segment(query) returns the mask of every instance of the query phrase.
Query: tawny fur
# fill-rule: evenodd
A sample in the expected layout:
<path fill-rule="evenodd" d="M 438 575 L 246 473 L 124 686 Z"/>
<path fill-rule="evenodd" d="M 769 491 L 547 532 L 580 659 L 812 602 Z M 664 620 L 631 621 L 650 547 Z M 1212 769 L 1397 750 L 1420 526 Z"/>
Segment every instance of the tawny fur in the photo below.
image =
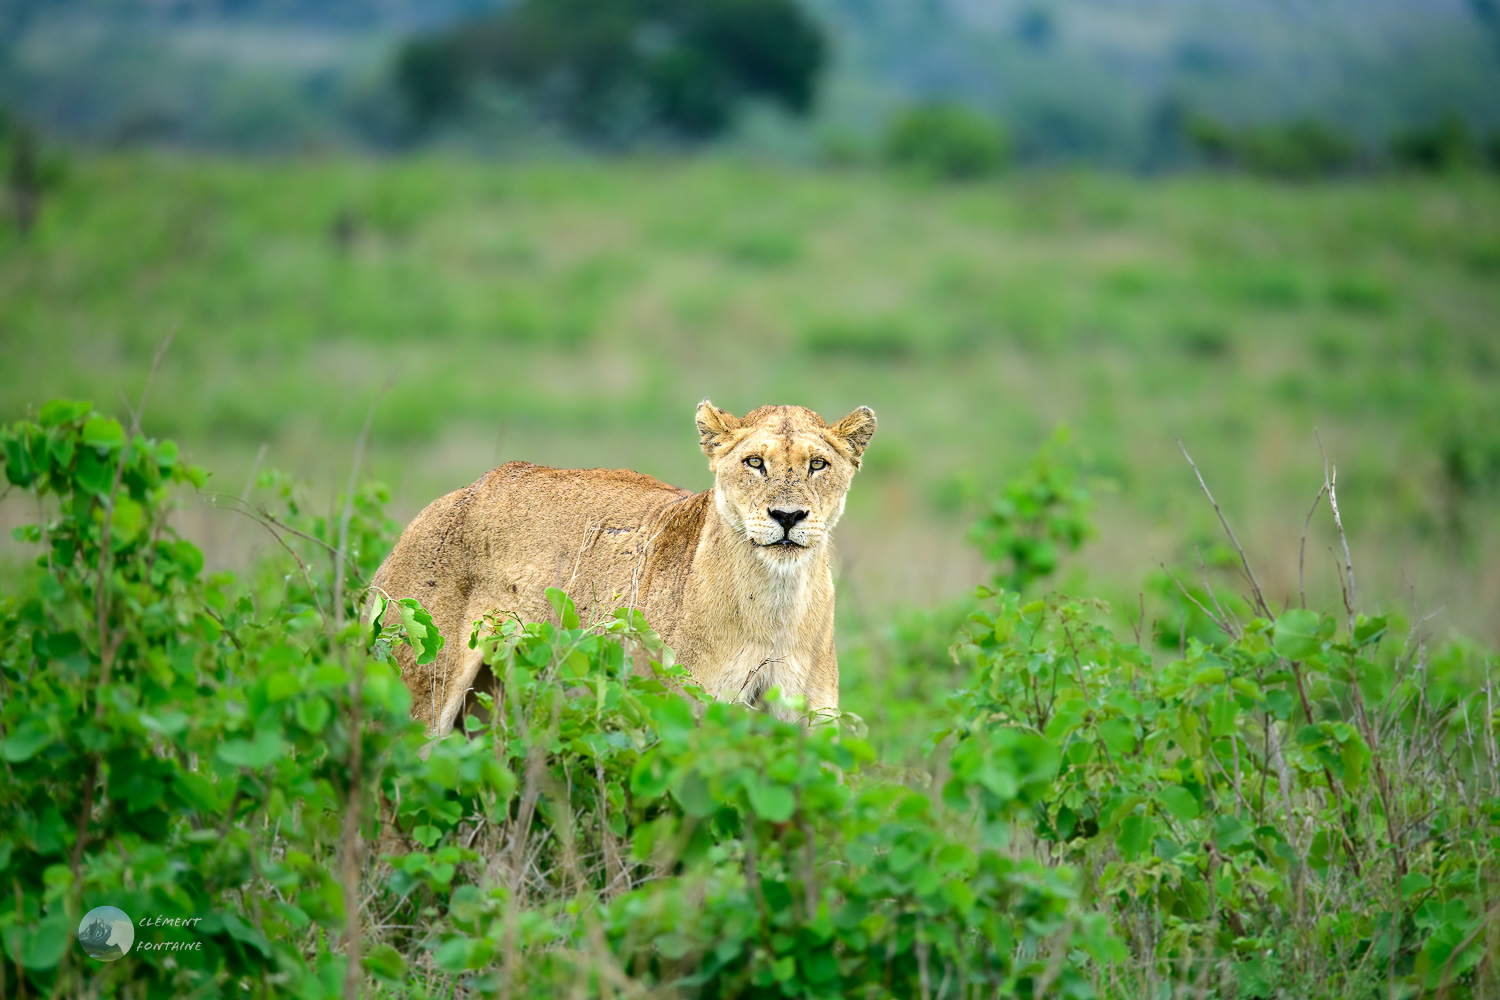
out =
<path fill-rule="evenodd" d="M 515 611 L 526 621 L 555 618 L 544 592 L 559 587 L 573 598 L 583 619 L 622 606 L 638 607 L 696 680 L 716 698 L 756 703 L 771 687 L 803 699 L 809 713 L 839 707 L 829 535 L 843 510 L 845 494 L 875 427 L 875 414 L 863 406 L 832 427 L 805 407 L 766 405 L 739 419 L 705 400 L 696 412 L 700 443 L 716 479 L 712 489 L 695 494 L 628 470 L 561 470 L 520 462 L 508 463 L 429 505 L 409 524 L 373 583 L 392 598 L 417 597 L 432 614 L 446 642 L 435 663 L 419 667 L 405 646 L 398 653 L 402 676 L 413 694 L 413 713 L 435 733 L 447 733 L 481 669 L 480 655 L 467 647 L 473 624 L 491 611 Z M 787 529 L 770 512 L 805 511 L 805 517 Z"/>

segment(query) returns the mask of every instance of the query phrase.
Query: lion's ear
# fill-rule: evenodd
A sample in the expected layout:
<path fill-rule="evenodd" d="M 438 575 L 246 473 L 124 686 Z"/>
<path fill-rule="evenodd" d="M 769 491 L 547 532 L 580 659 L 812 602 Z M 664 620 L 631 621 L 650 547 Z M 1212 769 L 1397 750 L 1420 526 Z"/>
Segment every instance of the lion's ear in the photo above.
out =
<path fill-rule="evenodd" d="M 874 434 L 876 427 L 876 418 L 874 412 L 868 407 L 862 405 L 830 428 L 829 433 L 843 443 L 857 467 L 860 457 Z"/>
<path fill-rule="evenodd" d="M 728 412 L 714 407 L 710 400 L 706 398 L 699 404 L 696 415 L 696 422 L 700 437 L 700 444 L 704 453 L 712 459 L 727 443 L 733 432 L 741 427 L 741 420 Z"/>

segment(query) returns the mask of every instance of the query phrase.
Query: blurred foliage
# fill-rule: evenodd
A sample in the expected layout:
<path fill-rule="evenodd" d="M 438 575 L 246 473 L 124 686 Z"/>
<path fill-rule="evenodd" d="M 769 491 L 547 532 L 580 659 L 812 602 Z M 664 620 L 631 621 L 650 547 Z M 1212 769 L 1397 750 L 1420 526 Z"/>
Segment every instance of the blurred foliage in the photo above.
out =
<path fill-rule="evenodd" d="M 544 118 L 556 120 L 583 140 L 617 143 L 661 130 L 672 136 L 702 141 L 727 131 L 746 100 L 763 99 L 795 114 L 806 114 L 812 107 L 818 76 L 824 67 L 828 45 L 821 28 L 791 0 L 636 0 L 601 5 L 590 0 L 525 0 L 513 6 L 405 43 L 396 58 L 396 81 L 420 125 L 458 114 L 478 82 L 492 80 L 520 89 Z"/>
<path fill-rule="evenodd" d="M 1216 119 L 1278 124 L 1311 117 L 1335 123 L 1368 148 L 1452 110 L 1486 133 L 1500 126 L 1500 63 L 1494 51 L 1493 19 L 1476 18 L 1480 5 L 1327 2 L 1303 9 L 1208 0 L 1141 6 L 1101 0 L 1007 0 L 996 5 L 900 0 L 796 0 L 796 8 L 828 41 L 816 127 L 874 137 L 891 114 L 914 102 L 941 98 L 988 110 L 1007 125 L 1015 155 L 1024 162 L 1085 163 L 1095 167 L 1155 169 L 1180 157 L 1162 148 L 1158 109 L 1178 98 Z M 0 7 L 0 101 L 17 106 L 49 133 L 92 144 L 305 152 L 333 148 L 395 149 L 410 141 L 410 126 L 390 66 L 404 39 L 440 36 L 482 14 L 518 6 L 468 0 L 325 0 L 204 0 L 166 4 L 152 0 L 11 0 Z M 553 143 L 551 131 L 529 127 L 512 99 L 481 81 L 466 114 L 439 129 L 442 144 L 513 151 Z M 779 158 L 800 159 L 809 153 L 807 134 L 751 116 L 729 141 Z M 711 86 L 687 99 L 696 115 L 716 101 L 714 78 L 684 65 L 675 78 Z M 590 18 L 631 5 L 579 5 Z M 411 67 L 419 77 L 439 64 Z"/>
<path fill-rule="evenodd" d="M 1020 592 L 1056 571 L 1061 554 L 1076 549 L 1096 530 L 1088 517 L 1092 501 L 1089 491 L 1083 483 L 1078 458 L 1067 430 L 1062 428 L 1043 446 L 1021 474 L 1007 483 L 969 532 L 987 562 L 995 565 L 993 587 Z"/>
<path fill-rule="evenodd" d="M 37 130 L 30 124 L 6 114 L 0 108 L 0 158 L 5 164 L 5 190 L 9 207 L 18 233 L 22 239 L 28 237 L 37 222 L 44 197 L 64 182 L 68 165 L 59 151 L 44 147 Z"/>
<path fill-rule="evenodd" d="M 393 644 L 409 642 L 425 661 L 439 654 L 425 610 L 406 599 L 398 623 L 382 627 L 379 592 L 361 623 L 357 585 L 335 602 L 344 538 L 382 552 L 394 533 L 371 487 L 344 503 L 351 528 L 332 536 L 270 476 L 278 511 L 260 515 L 285 543 L 251 580 L 202 572 L 202 555 L 170 528 L 174 486 L 204 483 L 172 444 L 132 433 L 86 404 L 57 399 L 0 432 L 7 482 L 50 505 L 43 521 L 16 529 L 39 557 L 0 601 L 0 874 L 16 902 L 0 909 L 0 984 L 8 995 L 180 996 L 197 993 L 402 996 L 886 997 L 957 994 L 1112 999 L 1189 994 L 1245 1000 L 1494 996 L 1500 889 L 1500 724 L 1493 663 L 1467 643 L 1395 639 L 1395 619 L 1292 608 L 1277 614 L 1208 592 L 1221 631 L 1171 657 L 1113 634 L 1102 602 L 981 589 L 960 623 L 946 610 L 900 625 L 878 679 L 895 714 L 870 727 L 850 714 L 798 723 L 704 698 L 638 612 L 623 608 L 584 622 L 565 593 L 551 590 L 552 620 L 526 623 L 494 613 L 470 633 L 495 680 L 452 736 L 431 742 L 408 720 L 409 694 L 389 663 Z M 138 922 L 134 948 L 112 964 L 85 960 L 72 940 L 81 914 L 107 903 L 136 918 L 200 918 L 188 929 Z M 944 668 L 932 669 L 944 636 L 952 645 Z"/>
<path fill-rule="evenodd" d="M 1481 163 L 1480 151 L 1466 121 L 1454 114 L 1450 114 L 1429 125 L 1403 132 L 1394 137 L 1391 144 L 1391 153 L 1396 163 L 1403 168 L 1432 172 L 1441 172 L 1478 167 Z"/>
<path fill-rule="evenodd" d="M 337 567 L 343 557 L 293 505 L 269 522 L 286 544 L 281 587 L 253 593 L 227 573 L 203 579 L 201 554 L 168 527 L 172 483 L 202 484 L 205 474 L 180 462 L 174 445 L 131 435 L 87 404 L 58 400 L 0 434 L 9 483 L 56 502 L 55 516 L 17 532 L 42 550 L 27 589 L 0 602 L 0 747 L 9 779 L 0 791 L 0 877 L 13 887 L 16 905 L 0 910 L 4 991 L 163 997 L 220 989 L 274 989 L 306 998 L 358 993 L 570 996 L 577 982 L 638 983 L 656 995 L 835 997 L 882 990 L 915 995 L 935 976 L 1016 994 L 1053 982 L 1074 996 L 1090 996 L 1091 967 L 1120 954 L 1103 920 L 1075 912 L 1076 876 L 1008 852 L 1009 826 L 1044 793 L 1057 761 L 1040 737 L 972 738 L 981 756 L 946 783 L 941 801 L 861 769 L 874 751 L 836 721 L 808 727 L 731 705 L 706 703 L 636 611 L 582 623 L 570 599 L 551 590 L 556 622 L 479 621 L 472 636 L 499 683 L 478 698 L 492 722 L 466 718 L 463 736 L 428 744 L 406 716 L 410 696 L 389 664 L 391 644 L 411 641 L 421 661 L 436 656 L 431 619 L 414 601 L 402 600 L 401 624 L 381 627 L 379 593 L 365 626 L 336 603 L 309 561 Z M 142 922 L 129 955 L 107 966 L 82 961 L 71 940 L 81 914 L 107 901 L 137 919 L 200 918 L 185 931 Z M 351 499 L 368 531 L 389 527 L 377 509 Z M 647 673 L 632 671 L 635 650 L 655 659 Z"/>
<path fill-rule="evenodd" d="M 999 171 L 1007 162 L 1006 138 L 998 123 L 982 113 L 956 104 L 942 103 L 917 106 L 903 110 L 892 119 L 886 134 L 884 148 L 886 159 L 897 166 L 916 170 L 941 179 L 962 180 L 989 176 Z"/>
<path fill-rule="evenodd" d="M 1382 175 L 1333 184 L 1286 184 L 1233 173 L 1172 175 L 1153 181 L 1092 173 L 1011 172 L 985 183 L 918 184 L 885 169 L 795 170 L 716 158 L 504 165 L 432 154 L 400 161 L 335 157 L 253 162 L 137 154 L 75 155 L 26 243 L 0 230 L 0 393 L 17 411 L 41 391 L 104 399 L 141 378 L 162 335 L 180 330 L 160 372 L 154 426 L 214 460 L 221 489 L 238 497 L 263 442 L 276 464 L 317 481 L 316 503 L 329 503 L 328 461 L 360 433 L 369 394 L 394 380 L 376 415 L 369 458 L 400 516 L 510 457 L 568 466 L 630 466 L 693 489 L 707 484 L 703 459 L 692 443 L 691 408 L 710 389 L 743 411 L 771 400 L 797 401 L 823 412 L 870 404 L 882 417 L 882 437 L 850 495 L 842 549 L 859 567 L 872 614 L 968 583 L 967 519 L 949 486 L 971 475 L 970 498 L 994 496 L 1051 428 L 1065 422 L 1118 489 L 1093 514 L 1112 541 L 1109 557 L 1084 564 L 1090 590 L 1125 607 L 1158 559 L 1207 534 L 1213 523 L 1172 441 L 1181 435 L 1251 538 L 1284 538 L 1286 510 L 1306 507 L 1319 427 L 1368 546 L 1373 602 L 1408 603 L 1398 564 L 1449 625 L 1497 641 L 1500 497 L 1485 488 L 1463 494 L 1463 559 L 1431 545 L 1454 521 L 1443 456 L 1456 434 L 1481 453 L 1500 364 L 1492 318 L 1500 309 L 1500 187 L 1488 173 Z M 215 564 L 238 564 L 247 544 L 220 545 L 222 517 L 191 506 L 183 516 Z M 1267 570 L 1276 593 L 1296 592 L 1295 553 L 1282 545 Z M 883 544 L 890 523 L 912 533 L 899 546 Z"/>
<path fill-rule="evenodd" d="M 1268 176 L 1295 179 L 1335 175 L 1348 172 L 1360 162 L 1360 153 L 1354 141 L 1330 125 L 1315 119 L 1304 119 L 1283 125 L 1236 129 L 1202 116 L 1190 119 L 1187 124 L 1188 134 L 1202 156 L 1212 165 L 1237 167 Z"/>

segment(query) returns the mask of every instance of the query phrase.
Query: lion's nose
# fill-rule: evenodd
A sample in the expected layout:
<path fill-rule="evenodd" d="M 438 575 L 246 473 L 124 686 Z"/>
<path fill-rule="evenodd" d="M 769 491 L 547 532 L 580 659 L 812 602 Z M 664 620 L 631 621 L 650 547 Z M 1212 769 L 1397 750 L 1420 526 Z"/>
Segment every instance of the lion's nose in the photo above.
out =
<path fill-rule="evenodd" d="M 795 510 L 785 510 L 772 508 L 768 510 L 769 516 L 783 527 L 784 533 L 788 533 L 798 523 L 807 517 L 809 512 L 805 509 Z"/>

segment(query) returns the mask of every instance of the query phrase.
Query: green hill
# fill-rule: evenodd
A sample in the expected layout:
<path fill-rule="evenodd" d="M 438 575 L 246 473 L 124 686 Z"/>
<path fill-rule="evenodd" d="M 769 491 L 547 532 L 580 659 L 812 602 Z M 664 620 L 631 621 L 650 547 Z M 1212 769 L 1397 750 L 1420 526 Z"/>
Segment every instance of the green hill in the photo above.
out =
<path fill-rule="evenodd" d="M 1324 475 L 1315 430 L 1334 463 L 1364 594 L 1408 616 L 1412 607 L 1445 609 L 1436 624 L 1495 639 L 1500 598 L 1500 340 L 1500 187 L 1487 177 L 1291 186 L 1209 175 L 1154 182 L 1094 176 L 1017 176 L 992 184 L 939 189 L 872 172 L 813 172 L 670 160 L 499 168 L 475 162 L 335 159 L 241 164 L 165 155 L 79 159 L 30 242 L 0 243 L 0 392 L 7 420 L 55 395 L 91 398 L 108 409 L 139 393 L 156 344 L 176 330 L 146 415 L 152 432 L 177 438 L 220 476 L 211 487 L 238 498 L 257 459 L 308 478 L 322 497 L 342 486 L 367 407 L 388 382 L 373 424 L 372 472 L 392 484 L 400 517 L 506 459 L 639 469 L 691 488 L 708 485 L 691 418 L 704 395 L 738 413 L 769 401 L 804 403 L 828 415 L 871 404 L 881 423 L 839 534 L 848 628 L 899 603 L 933 603 L 977 581 L 980 566 L 962 537 L 980 498 L 1010 477 L 1057 424 L 1067 424 L 1107 488 L 1098 499 L 1099 536 L 1070 569 L 1125 608 L 1158 562 L 1196 567 L 1195 541 L 1211 560 L 1218 526 L 1175 442 L 1181 437 L 1252 552 L 1273 603 L 1295 594 L 1301 521 Z M 183 512 L 213 562 L 238 563 L 256 532 L 205 506 Z M 1316 526 L 1307 546 L 1308 595 L 1337 600 L 1326 536 Z"/>

